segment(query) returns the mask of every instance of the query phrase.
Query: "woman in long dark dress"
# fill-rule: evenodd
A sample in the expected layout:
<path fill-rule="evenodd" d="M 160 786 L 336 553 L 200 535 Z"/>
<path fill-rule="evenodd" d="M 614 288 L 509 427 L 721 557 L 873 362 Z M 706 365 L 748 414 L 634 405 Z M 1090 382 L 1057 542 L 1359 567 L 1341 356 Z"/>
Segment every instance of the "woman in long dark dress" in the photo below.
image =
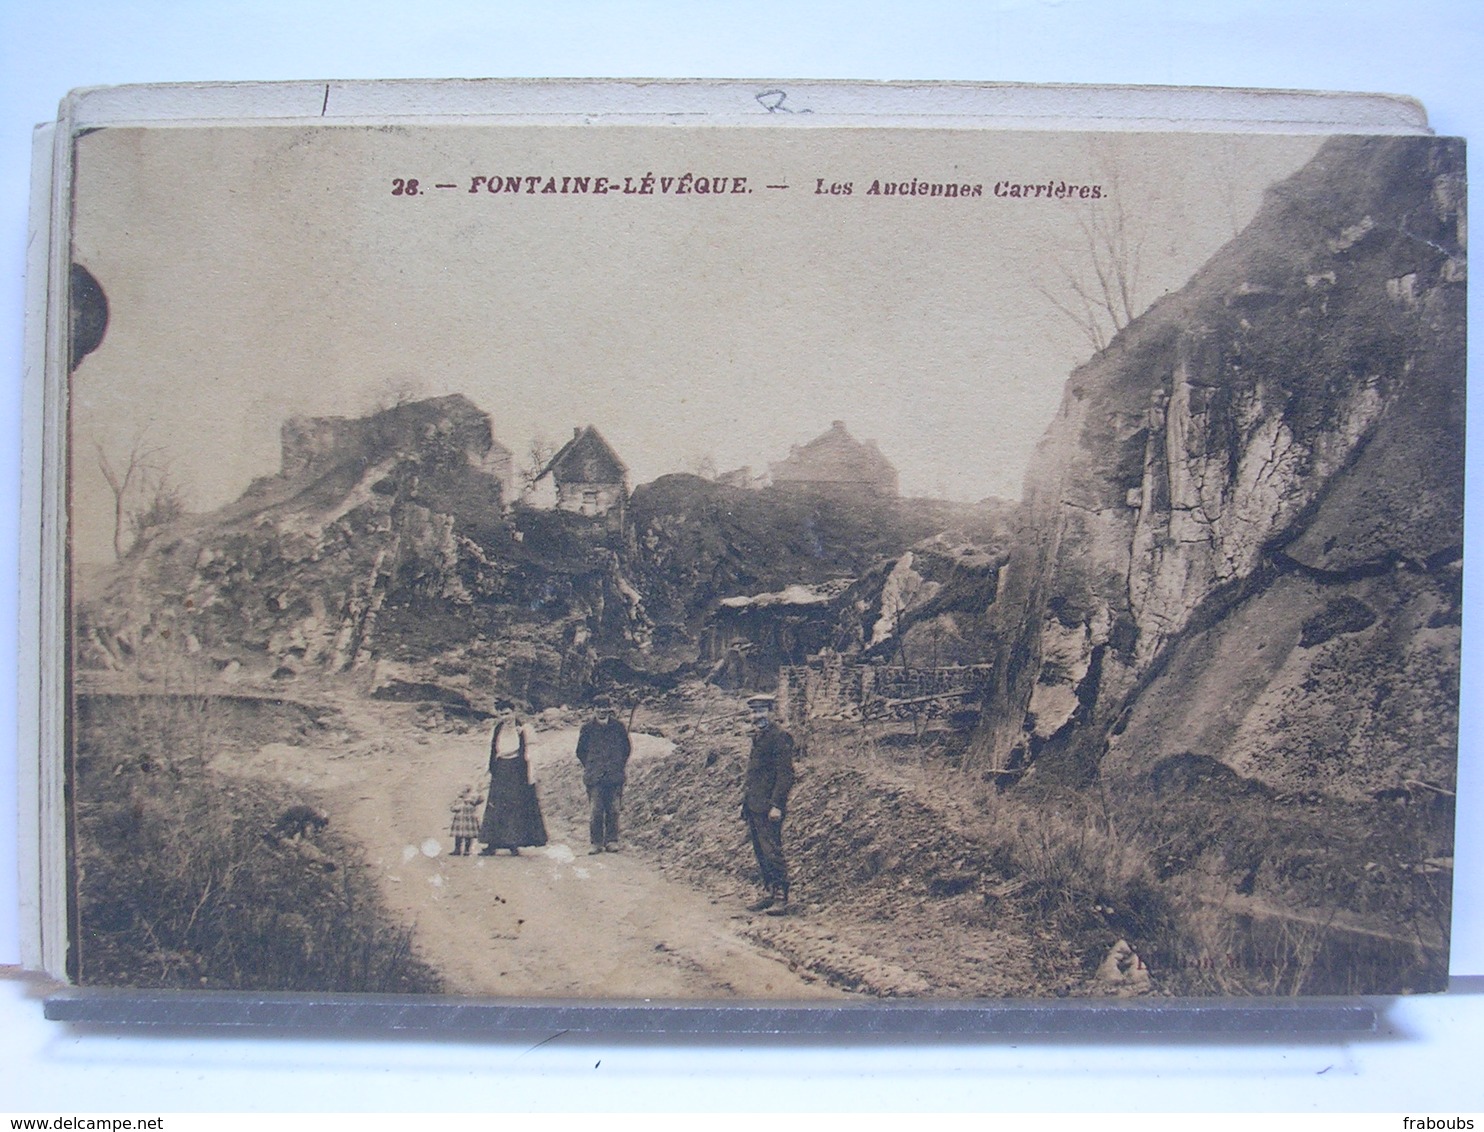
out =
<path fill-rule="evenodd" d="M 518 855 L 521 846 L 541 846 L 547 844 L 547 834 L 534 786 L 530 783 L 527 753 L 529 733 L 524 723 L 516 715 L 507 715 L 497 723 L 492 739 L 489 763 L 490 783 L 479 838 L 485 844 L 480 855 L 493 855 L 498 849 L 508 849 L 512 855 Z"/>

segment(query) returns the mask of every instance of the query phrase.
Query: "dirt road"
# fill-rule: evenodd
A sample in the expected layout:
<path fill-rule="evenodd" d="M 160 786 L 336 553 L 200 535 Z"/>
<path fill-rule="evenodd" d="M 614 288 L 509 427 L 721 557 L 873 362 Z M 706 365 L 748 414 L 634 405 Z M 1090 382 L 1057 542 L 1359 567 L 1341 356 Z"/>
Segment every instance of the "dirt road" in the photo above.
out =
<path fill-rule="evenodd" d="M 233 770 L 288 782 L 323 801 L 335 825 L 362 841 L 393 915 L 414 925 L 419 952 L 444 976 L 450 993 L 510 997 L 718 998 L 736 996 L 788 1000 L 838 996 L 838 992 L 759 948 L 741 935 L 751 918 L 661 874 L 653 863 L 634 851 L 588 856 L 586 828 L 567 828 L 546 806 L 550 844 L 515 856 L 451 857 L 449 804 L 465 784 L 484 785 L 489 736 L 479 729 L 465 735 L 430 735 L 414 727 L 405 708 L 362 701 L 350 708 L 358 737 L 344 733 L 317 747 L 270 744 L 247 756 L 233 756 Z M 540 732 L 529 755 L 539 788 L 546 767 L 575 758 L 576 730 Z M 635 734 L 634 761 L 668 757 L 669 741 Z"/>

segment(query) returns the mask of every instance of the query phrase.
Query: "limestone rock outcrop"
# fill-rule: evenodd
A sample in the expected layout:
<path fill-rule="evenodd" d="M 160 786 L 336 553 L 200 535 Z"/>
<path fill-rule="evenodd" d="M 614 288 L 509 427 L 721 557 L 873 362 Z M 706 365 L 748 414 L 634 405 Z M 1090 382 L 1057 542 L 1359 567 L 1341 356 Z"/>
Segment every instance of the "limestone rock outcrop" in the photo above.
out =
<path fill-rule="evenodd" d="M 362 418 L 293 419 L 283 424 L 281 471 L 254 482 L 239 499 L 212 514 L 185 516 L 142 544 L 114 569 L 101 594 L 78 603 L 78 661 L 81 671 L 115 670 L 149 678 L 152 668 L 171 668 L 183 654 L 223 680 L 291 680 L 299 676 L 349 674 L 392 696 L 419 687 L 440 702 L 489 705 L 497 697 L 543 702 L 580 689 L 591 676 L 595 642 L 620 648 L 641 640 L 648 627 L 641 600 L 612 549 L 559 516 L 528 514 L 525 526 L 506 509 L 490 418 L 463 395 L 402 404 Z"/>
<path fill-rule="evenodd" d="M 1061 407 L 1033 461 L 997 608 L 998 684 L 975 745 L 982 763 L 1066 781 L 1129 778 L 1182 751 L 1211 756 L 1269 785 L 1356 798 L 1414 781 L 1450 791 L 1455 757 L 1462 542 L 1465 238 L 1463 144 L 1427 138 L 1338 138 L 1327 143 L 1306 168 L 1271 190 L 1258 216 L 1180 291 L 1161 300 L 1069 379 Z"/>

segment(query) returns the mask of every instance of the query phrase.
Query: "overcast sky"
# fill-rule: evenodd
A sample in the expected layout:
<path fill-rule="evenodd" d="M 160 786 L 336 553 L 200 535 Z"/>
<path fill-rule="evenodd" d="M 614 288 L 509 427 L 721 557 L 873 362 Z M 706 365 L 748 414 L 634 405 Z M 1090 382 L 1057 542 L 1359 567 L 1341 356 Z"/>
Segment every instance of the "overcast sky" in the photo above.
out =
<path fill-rule="evenodd" d="M 629 466 L 634 485 L 709 459 L 720 471 L 746 464 L 759 471 L 841 419 L 858 439 L 874 439 L 899 470 L 903 494 L 954 498 L 1017 497 L 1029 454 L 1057 406 L 1066 374 L 1092 352 L 1087 340 L 1044 294 L 1064 294 L 1063 268 L 1085 272 L 1086 201 L 996 197 L 998 182 L 1117 186 L 1139 253 L 1143 300 L 1178 287 L 1256 211 L 1263 189 L 1308 160 L 1315 137 L 1160 135 L 1125 137 L 961 131 L 577 127 L 268 127 L 107 129 L 79 140 L 74 254 L 103 284 L 112 310 L 106 339 L 73 375 L 74 513 L 79 560 L 110 558 L 111 499 L 92 453 L 95 440 L 118 457 L 139 437 L 163 453 L 196 510 L 217 507 L 278 466 L 280 423 L 291 415 L 359 415 L 401 390 L 465 394 L 491 415 L 496 436 L 521 458 L 534 435 L 560 441 L 575 425 L 596 424 Z M 467 192 L 475 177 L 664 177 L 746 177 L 747 193 L 623 195 Z M 982 185 L 979 197 L 872 196 L 872 181 Z M 815 193 L 818 179 L 853 187 L 848 196 Z M 420 181 L 416 197 L 392 190 L 411 177 Z"/>

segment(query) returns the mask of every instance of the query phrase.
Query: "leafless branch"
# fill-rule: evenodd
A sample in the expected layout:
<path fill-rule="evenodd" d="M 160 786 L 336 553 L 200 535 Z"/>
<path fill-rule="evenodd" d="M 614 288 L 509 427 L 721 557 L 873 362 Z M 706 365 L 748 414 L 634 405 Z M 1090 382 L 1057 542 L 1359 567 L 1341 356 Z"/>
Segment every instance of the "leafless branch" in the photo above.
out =
<path fill-rule="evenodd" d="M 1140 285 L 1140 265 L 1142 242 L 1129 220 L 1117 162 L 1105 155 L 1099 163 L 1100 177 L 1104 193 L 1100 200 L 1088 203 L 1088 212 L 1078 221 L 1082 240 L 1073 260 L 1057 262 L 1059 281 L 1053 286 L 1035 284 L 1036 291 L 1080 330 L 1096 352 L 1105 349 L 1111 339 L 1141 313 L 1145 304 Z"/>
<path fill-rule="evenodd" d="M 532 437 L 528 445 L 525 458 L 518 472 L 518 478 L 523 490 L 527 492 L 532 490 L 540 476 L 556 453 L 555 444 L 539 434 Z"/>
<path fill-rule="evenodd" d="M 100 440 L 93 440 L 98 467 L 113 496 L 114 503 L 113 548 L 116 559 L 122 559 L 125 553 L 122 542 L 129 502 L 149 476 L 160 474 L 163 469 L 159 466 L 160 449 L 147 443 L 143 431 L 135 434 L 126 454 L 117 461 L 111 458 Z"/>

